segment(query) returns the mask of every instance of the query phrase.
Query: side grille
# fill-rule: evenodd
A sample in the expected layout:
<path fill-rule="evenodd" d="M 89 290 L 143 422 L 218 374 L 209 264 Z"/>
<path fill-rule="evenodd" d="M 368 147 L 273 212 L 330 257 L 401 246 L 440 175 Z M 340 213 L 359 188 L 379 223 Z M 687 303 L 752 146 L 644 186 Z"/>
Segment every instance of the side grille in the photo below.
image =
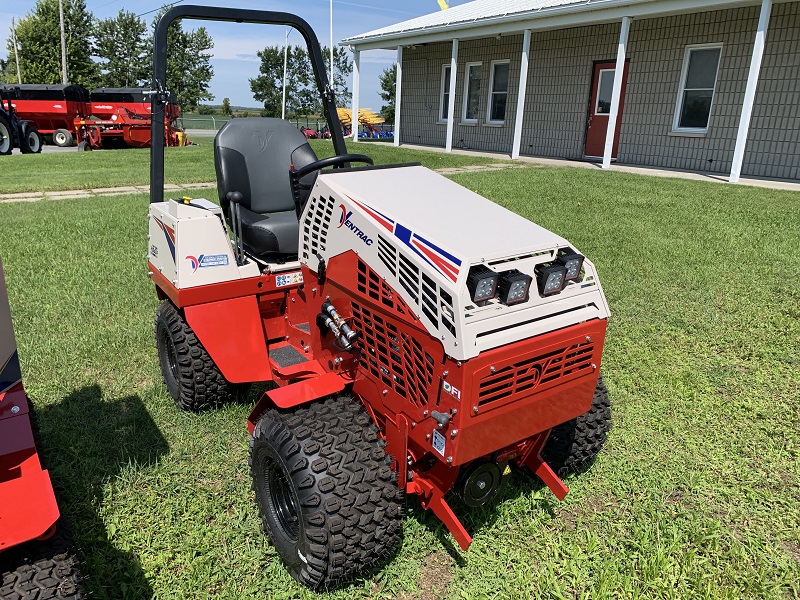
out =
<path fill-rule="evenodd" d="M 478 390 L 478 404 L 481 405 L 502 399 L 511 400 L 520 395 L 529 395 L 534 389 L 551 387 L 557 384 L 561 379 L 592 370 L 592 361 L 595 347 L 593 343 L 584 343 L 571 345 L 556 351 L 503 366 L 480 380 Z"/>
<path fill-rule="evenodd" d="M 357 279 L 357 290 L 362 294 L 405 316 L 410 316 L 411 312 L 403 299 L 399 296 L 395 295 L 391 287 L 372 269 L 359 259 L 357 267 L 358 268 Z"/>
<path fill-rule="evenodd" d="M 303 232 L 302 259 L 308 259 L 317 252 L 324 251 L 329 227 L 335 204 L 334 197 L 330 197 L 326 200 L 321 198 L 313 198 L 309 200 L 312 204 L 303 223 Z"/>
<path fill-rule="evenodd" d="M 417 406 L 428 405 L 430 389 L 433 381 L 434 359 L 426 353 L 418 340 L 399 331 L 397 326 L 383 316 L 352 301 L 354 327 L 362 333 L 362 342 L 364 350 L 361 354 L 361 365 L 375 380 L 380 382 Z"/>

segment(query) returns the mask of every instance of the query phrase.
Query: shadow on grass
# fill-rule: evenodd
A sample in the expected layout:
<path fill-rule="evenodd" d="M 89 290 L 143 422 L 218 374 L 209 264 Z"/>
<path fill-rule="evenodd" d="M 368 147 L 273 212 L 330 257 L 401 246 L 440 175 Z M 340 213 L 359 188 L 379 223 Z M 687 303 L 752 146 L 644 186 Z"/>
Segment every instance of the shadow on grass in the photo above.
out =
<path fill-rule="evenodd" d="M 134 552 L 122 550 L 114 543 L 101 515 L 104 485 L 126 470 L 154 465 L 170 448 L 138 396 L 129 396 L 118 399 L 104 399 L 100 386 L 92 385 L 73 391 L 58 404 L 37 408 L 37 419 L 43 442 L 42 452 L 54 484 L 61 511 L 69 521 L 79 552 L 85 588 L 91 598 L 122 600 L 152 597 L 153 592 Z"/>

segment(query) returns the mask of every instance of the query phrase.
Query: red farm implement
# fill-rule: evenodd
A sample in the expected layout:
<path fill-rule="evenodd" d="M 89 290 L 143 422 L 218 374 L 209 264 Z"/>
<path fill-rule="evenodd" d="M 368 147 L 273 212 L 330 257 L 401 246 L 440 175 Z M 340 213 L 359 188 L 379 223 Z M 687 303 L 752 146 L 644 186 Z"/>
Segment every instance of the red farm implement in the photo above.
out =
<path fill-rule="evenodd" d="M 82 149 L 99 149 L 106 145 L 145 147 L 150 145 L 151 120 L 150 116 L 151 104 L 147 90 L 139 88 L 98 88 L 89 93 L 84 87 L 76 85 L 47 85 L 25 84 L 2 86 L 11 93 L 17 89 L 17 97 L 13 103 L 19 118 L 29 120 L 36 124 L 41 134 L 51 136 L 53 144 L 63 147 L 71 146 L 77 142 Z M 186 145 L 186 137 L 176 123 L 182 114 L 173 95 L 164 108 L 167 126 L 164 133 L 166 146 Z"/>
<path fill-rule="evenodd" d="M 19 357 L 15 340 L 2 265 L 0 260 L 0 598 L 69 598 L 75 600 L 84 597 L 78 582 L 71 546 L 56 527 L 60 514 L 48 471 L 43 469 L 36 445 L 30 403 L 23 387 Z"/>

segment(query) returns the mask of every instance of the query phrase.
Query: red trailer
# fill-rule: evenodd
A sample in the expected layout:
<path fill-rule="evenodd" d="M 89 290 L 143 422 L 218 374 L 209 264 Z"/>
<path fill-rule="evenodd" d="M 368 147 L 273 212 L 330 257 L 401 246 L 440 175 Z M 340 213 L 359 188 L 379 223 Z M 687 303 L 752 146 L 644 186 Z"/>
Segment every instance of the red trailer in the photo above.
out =
<path fill-rule="evenodd" d="M 4 90 L 19 89 L 18 96 L 12 103 L 20 119 L 33 121 L 42 135 L 50 135 L 55 145 L 64 147 L 73 145 L 75 134 L 75 120 L 88 118 L 90 98 L 88 90 L 78 85 L 50 85 L 30 84 L 12 85 L 2 86 Z"/>
<path fill-rule="evenodd" d="M 111 139 L 122 140 L 126 145 L 136 147 L 150 147 L 150 128 L 151 98 L 144 88 L 98 88 L 91 91 L 90 113 L 98 122 L 80 123 L 82 127 L 93 128 L 87 133 L 92 147 L 99 147 L 102 139 Z M 185 137 L 174 122 L 182 116 L 174 92 L 170 97 L 170 102 L 164 106 L 165 120 L 167 124 L 166 145 L 171 146 L 185 145 Z"/>

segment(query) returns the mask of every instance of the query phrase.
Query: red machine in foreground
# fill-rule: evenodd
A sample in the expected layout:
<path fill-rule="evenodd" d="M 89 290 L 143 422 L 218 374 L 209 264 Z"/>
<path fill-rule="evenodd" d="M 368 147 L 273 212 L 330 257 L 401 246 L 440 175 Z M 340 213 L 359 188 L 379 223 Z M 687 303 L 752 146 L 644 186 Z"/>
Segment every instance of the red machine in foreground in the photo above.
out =
<path fill-rule="evenodd" d="M 150 112 L 151 104 L 147 90 L 140 88 L 96 88 L 90 93 L 80 85 L 45 85 L 31 84 L 9 85 L 2 88 L 10 91 L 19 90 L 13 105 L 20 119 L 33 120 L 42 135 L 51 135 L 52 143 L 61 147 L 68 147 L 77 143 L 81 149 L 101 149 L 104 142 L 135 147 L 148 147 L 150 143 Z M 164 108 L 166 121 L 165 142 L 167 146 L 186 146 L 186 136 L 176 122 L 182 115 L 173 94 Z"/>
<path fill-rule="evenodd" d="M 154 82 L 165 82 L 167 27 L 181 17 L 289 25 L 299 30 L 307 44 L 336 156 L 318 160 L 303 134 L 281 119 L 240 118 L 227 122 L 217 134 L 214 145 L 219 205 L 204 199 L 164 200 L 164 156 L 158 104 L 154 106 L 148 249 L 149 273 L 161 302 L 154 319 L 158 358 L 166 386 L 180 408 L 197 411 L 229 401 L 250 382 L 271 381 L 277 385 L 262 395 L 248 418 L 252 487 L 264 527 L 290 574 L 309 587 L 320 588 L 358 576 L 395 548 L 402 531 L 403 497 L 414 497 L 441 520 L 463 549 L 473 540 L 451 506 L 451 492 L 470 508 L 499 500 L 513 468 L 529 469 L 561 499 L 568 493 L 558 474 L 587 466 L 602 447 L 610 422 L 609 401 L 599 373 L 609 310 L 594 266 L 566 240 L 418 164 L 373 166 L 370 157 L 347 153 L 317 38 L 306 22 L 291 14 L 179 5 L 164 14 L 155 29 Z M 153 101 L 167 102 L 162 89 Z"/>
<path fill-rule="evenodd" d="M 62 536 L 55 537 L 59 511 L 48 472 L 42 467 L 37 450 L 31 421 L 30 404 L 22 385 L 20 363 L 15 340 L 1 260 L 0 263 L 0 599 L 29 598 L 33 600 L 40 598 L 83 598 L 74 561 Z"/>

